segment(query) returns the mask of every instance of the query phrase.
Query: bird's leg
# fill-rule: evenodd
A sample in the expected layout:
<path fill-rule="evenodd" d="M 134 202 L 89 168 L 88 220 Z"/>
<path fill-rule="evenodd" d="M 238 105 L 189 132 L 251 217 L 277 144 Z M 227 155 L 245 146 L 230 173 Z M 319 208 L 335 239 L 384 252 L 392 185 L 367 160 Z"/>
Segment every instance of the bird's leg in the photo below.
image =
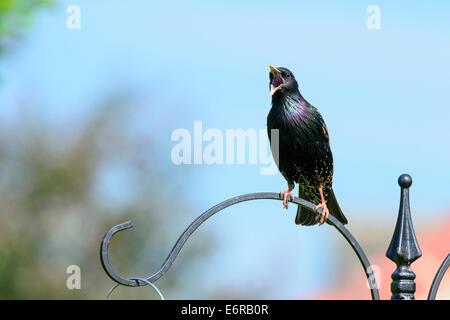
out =
<path fill-rule="evenodd" d="M 288 209 L 288 203 L 287 196 L 289 195 L 291 198 L 291 200 L 294 200 L 294 196 L 292 192 L 292 191 L 294 188 L 294 184 L 288 184 L 288 189 L 284 191 L 280 191 L 280 195 L 284 196 L 283 197 L 283 205 L 285 209 Z"/>
<path fill-rule="evenodd" d="M 326 204 L 323 194 L 323 192 L 322 187 L 319 187 L 319 191 L 321 198 L 321 203 L 316 206 L 315 209 L 317 212 L 317 209 L 322 208 L 322 212 L 320 221 L 320 225 L 321 225 L 327 220 L 329 215 L 329 211 Z"/>

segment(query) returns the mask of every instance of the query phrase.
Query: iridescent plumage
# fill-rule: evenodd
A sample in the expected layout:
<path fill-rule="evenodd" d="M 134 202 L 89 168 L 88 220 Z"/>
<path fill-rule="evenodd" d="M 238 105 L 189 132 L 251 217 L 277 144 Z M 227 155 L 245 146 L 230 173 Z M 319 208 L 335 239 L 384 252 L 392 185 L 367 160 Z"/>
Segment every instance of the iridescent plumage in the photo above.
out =
<path fill-rule="evenodd" d="M 267 118 L 267 127 L 269 136 L 271 140 L 271 129 L 279 129 L 279 151 L 277 164 L 280 171 L 287 181 L 290 191 L 294 186 L 295 181 L 299 184 L 299 197 L 316 204 L 322 202 L 318 189 L 322 188 L 324 197 L 330 213 L 343 223 L 348 223 L 337 202 L 332 188 L 333 166 L 333 157 L 330 147 L 328 131 L 324 121 L 318 110 L 304 99 L 298 89 L 298 85 L 293 75 L 287 68 L 273 68 L 279 71 L 282 83 L 273 89 L 272 106 Z M 317 215 L 299 206 L 295 223 L 305 225 L 312 225 L 317 223 Z M 271 86 L 278 79 L 271 74 Z"/>

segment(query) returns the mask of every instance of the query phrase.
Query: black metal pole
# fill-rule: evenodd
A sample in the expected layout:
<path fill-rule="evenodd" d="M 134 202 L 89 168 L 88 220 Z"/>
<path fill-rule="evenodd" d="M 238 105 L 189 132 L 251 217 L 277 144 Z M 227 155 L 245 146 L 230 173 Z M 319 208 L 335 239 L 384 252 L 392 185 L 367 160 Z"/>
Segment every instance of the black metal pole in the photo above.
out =
<path fill-rule="evenodd" d="M 399 213 L 394 233 L 386 255 L 391 260 L 396 263 L 397 268 L 392 275 L 391 291 L 392 293 L 391 300 L 413 300 L 416 287 L 414 280 L 416 276 L 410 266 L 415 260 L 419 258 L 422 254 L 416 238 L 412 222 L 410 210 L 409 193 L 409 188 L 412 183 L 412 177 L 406 174 L 399 176 L 398 182 L 401 188 L 401 192 Z"/>

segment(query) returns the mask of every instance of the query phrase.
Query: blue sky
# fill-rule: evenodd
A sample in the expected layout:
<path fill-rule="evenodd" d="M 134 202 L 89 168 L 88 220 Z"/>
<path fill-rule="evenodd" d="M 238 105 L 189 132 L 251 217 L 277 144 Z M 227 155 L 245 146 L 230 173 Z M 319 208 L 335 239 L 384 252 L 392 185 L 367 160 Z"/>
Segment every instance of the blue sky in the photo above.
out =
<path fill-rule="evenodd" d="M 270 102 L 268 87 L 268 64 L 288 67 L 296 76 L 303 96 L 320 110 L 328 126 L 335 163 L 334 190 L 350 224 L 370 226 L 372 222 L 380 222 L 393 228 L 398 208 L 399 192 L 396 180 L 401 173 L 408 172 L 413 178 L 411 199 L 414 219 L 443 218 L 450 205 L 448 186 L 450 157 L 449 109 L 450 39 L 449 2 L 435 0 L 432 5 L 419 1 L 347 1 L 343 3 L 332 1 L 303 3 L 299 1 L 247 1 L 244 5 L 239 1 L 214 2 L 208 1 L 134 1 L 133 5 L 122 1 L 85 1 L 61 1 L 53 11 L 40 14 L 26 42 L 12 55 L 0 62 L 3 88 L 0 92 L 0 117 L 12 117 L 12 107 L 26 95 L 45 102 L 44 115 L 57 125 L 68 124 L 74 118 L 90 112 L 89 107 L 103 96 L 119 88 L 140 93 L 144 107 L 142 127 L 152 133 L 163 156 L 183 183 L 194 186 L 186 196 L 195 203 L 199 211 L 186 213 L 186 226 L 200 213 L 219 202 L 238 194 L 262 191 L 279 191 L 287 186 L 281 175 L 261 176 L 257 165 L 176 166 L 170 163 L 171 132 L 179 127 L 192 130 L 194 120 L 202 120 L 204 129 L 265 128 Z M 268 279 L 267 286 L 276 286 L 275 297 L 291 298 L 326 284 L 327 278 L 311 280 L 317 270 L 327 270 L 335 254 L 327 243 L 341 241 L 336 233 L 325 228 L 299 228 L 293 224 L 296 209 L 292 206 L 286 214 L 279 202 L 245 203 L 229 209 L 206 225 L 218 234 L 218 250 L 211 262 L 214 272 L 205 272 L 205 283 L 218 283 L 243 288 L 247 282 L 256 287 L 261 286 L 261 279 Z M 81 30 L 67 30 L 65 8 L 70 4 L 80 5 L 82 18 Z M 366 8 L 373 4 L 381 7 L 381 30 L 366 29 Z M 282 274 L 275 280 L 271 278 L 273 257 L 283 261 Z"/>

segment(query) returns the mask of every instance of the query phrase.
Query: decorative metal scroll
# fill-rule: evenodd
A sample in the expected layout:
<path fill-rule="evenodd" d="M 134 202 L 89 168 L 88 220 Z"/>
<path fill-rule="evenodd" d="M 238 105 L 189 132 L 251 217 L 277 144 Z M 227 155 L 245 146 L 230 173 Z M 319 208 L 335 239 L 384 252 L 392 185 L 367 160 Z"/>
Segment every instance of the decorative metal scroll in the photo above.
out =
<path fill-rule="evenodd" d="M 415 234 L 411 218 L 409 198 L 409 188 L 412 183 L 412 178 L 406 174 L 399 176 L 398 182 L 401 188 L 400 206 L 395 230 L 389 247 L 386 256 L 396 264 L 397 268 L 392 275 L 392 281 L 391 285 L 392 299 L 412 300 L 416 289 L 414 280 L 416 276 L 411 268 L 411 264 L 422 255 Z M 129 221 L 116 225 L 107 231 L 102 241 L 100 249 L 100 257 L 104 270 L 111 279 L 117 283 L 110 291 L 108 295 L 119 285 L 134 287 L 152 285 L 162 298 L 161 293 L 152 283 L 163 276 L 171 266 L 189 237 L 200 225 L 213 215 L 230 206 L 246 201 L 263 199 L 282 200 L 281 194 L 275 193 L 253 193 L 235 197 L 225 201 L 211 208 L 198 217 L 181 235 L 160 268 L 154 273 L 145 278 L 124 278 L 116 273 L 109 262 L 108 250 L 111 239 L 115 233 L 131 228 L 133 224 Z M 373 300 L 380 300 L 379 293 L 372 268 L 366 255 L 354 237 L 337 219 L 330 215 L 327 222 L 338 230 L 355 252 L 363 268 L 368 281 L 371 294 Z M 434 279 L 428 296 L 428 300 L 434 300 L 441 281 L 450 264 L 450 253 L 440 267 Z M 295 197 L 292 202 L 298 205 L 314 210 L 315 205 L 303 199 Z"/>
<path fill-rule="evenodd" d="M 146 281 L 140 280 L 136 278 L 132 279 L 122 277 L 116 273 L 109 262 L 108 251 L 110 241 L 114 234 L 120 231 L 133 227 L 132 221 L 128 221 L 117 225 L 107 231 L 102 241 L 100 249 L 100 257 L 104 269 L 110 278 L 119 284 L 134 287 L 148 285 L 147 281 L 152 283 L 162 277 L 168 271 L 184 245 L 193 232 L 204 222 L 213 215 L 226 208 L 241 202 L 261 199 L 282 200 L 280 193 L 254 193 L 235 197 L 225 201 L 211 208 L 198 217 L 182 234 L 177 241 L 162 265 L 156 272 L 145 278 Z M 362 265 L 366 276 L 368 280 L 372 299 L 376 300 L 380 299 L 378 290 L 373 272 L 369 261 L 359 244 L 349 231 L 336 219 L 331 214 L 326 222 L 333 226 L 343 235 L 354 251 Z M 295 197 L 292 202 L 307 208 L 314 210 L 315 205 L 305 200 Z"/>

